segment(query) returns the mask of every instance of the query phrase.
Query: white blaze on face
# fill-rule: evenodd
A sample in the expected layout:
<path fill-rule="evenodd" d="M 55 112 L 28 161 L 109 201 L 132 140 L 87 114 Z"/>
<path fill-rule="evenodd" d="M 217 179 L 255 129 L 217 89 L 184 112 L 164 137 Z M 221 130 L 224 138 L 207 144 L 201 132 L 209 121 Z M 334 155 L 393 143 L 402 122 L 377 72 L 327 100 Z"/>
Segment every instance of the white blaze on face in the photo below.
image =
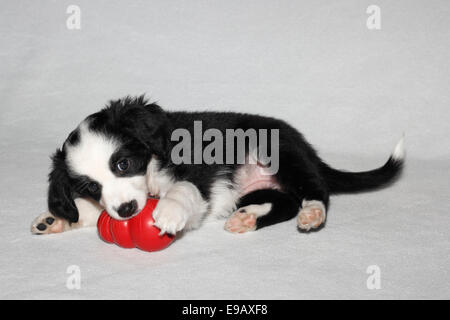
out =
<path fill-rule="evenodd" d="M 73 146 L 67 145 L 67 164 L 74 173 L 86 176 L 97 182 L 101 185 L 101 196 L 100 203 L 113 218 L 121 220 L 125 219 L 118 215 L 117 210 L 121 204 L 136 200 L 138 205 L 137 213 L 145 206 L 148 191 L 147 188 L 145 175 L 141 175 L 129 177 L 118 177 L 111 171 L 110 164 L 110 158 L 120 147 L 120 143 L 112 138 L 99 133 L 90 131 L 85 123 L 80 124 L 80 141 Z"/>

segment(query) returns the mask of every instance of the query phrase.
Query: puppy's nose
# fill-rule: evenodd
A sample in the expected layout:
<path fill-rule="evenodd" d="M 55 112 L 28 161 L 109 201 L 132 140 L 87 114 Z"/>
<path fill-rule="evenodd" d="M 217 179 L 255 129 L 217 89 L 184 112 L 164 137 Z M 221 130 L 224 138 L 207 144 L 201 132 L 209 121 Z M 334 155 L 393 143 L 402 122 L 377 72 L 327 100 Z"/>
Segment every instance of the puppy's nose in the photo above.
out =
<path fill-rule="evenodd" d="M 120 217 L 125 218 L 129 217 L 135 213 L 137 208 L 137 202 L 136 200 L 132 200 L 132 201 L 124 203 L 121 204 L 117 210 L 118 213 Z"/>

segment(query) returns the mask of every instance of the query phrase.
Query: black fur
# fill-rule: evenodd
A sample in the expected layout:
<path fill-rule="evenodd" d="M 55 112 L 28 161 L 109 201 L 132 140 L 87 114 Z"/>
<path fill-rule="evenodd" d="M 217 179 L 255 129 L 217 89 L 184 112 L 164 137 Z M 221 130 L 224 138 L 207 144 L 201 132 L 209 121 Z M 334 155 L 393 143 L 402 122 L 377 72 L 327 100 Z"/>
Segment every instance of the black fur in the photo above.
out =
<path fill-rule="evenodd" d="M 257 230 L 261 228 L 285 221 L 292 219 L 298 214 L 300 203 L 293 197 L 286 193 L 272 189 L 265 189 L 252 192 L 242 197 L 236 206 L 239 208 L 254 204 L 272 203 L 272 209 L 264 216 L 257 218 L 256 225 Z"/>
<path fill-rule="evenodd" d="M 52 157 L 52 169 L 49 175 L 48 204 L 49 211 L 53 213 L 54 215 L 65 219 L 71 223 L 78 222 L 79 216 L 78 210 L 75 204 L 74 199 L 78 197 L 88 197 L 99 202 L 101 195 L 101 185 L 97 182 L 85 176 L 79 176 L 73 173 L 71 173 L 67 166 L 65 148 L 61 149 L 58 149 Z M 98 190 L 94 191 L 90 190 L 89 185 L 94 183 L 98 186 Z"/>
<path fill-rule="evenodd" d="M 167 160 L 168 156 L 170 140 L 171 124 L 168 120 L 167 113 L 162 110 L 157 104 L 147 102 L 143 96 L 134 98 L 128 97 L 110 102 L 108 106 L 87 118 L 91 130 L 103 133 L 108 136 L 113 136 L 121 141 L 125 144 L 131 144 L 128 146 L 136 152 L 143 148 L 147 151 L 147 157 L 154 154 L 163 159 Z"/>
<path fill-rule="evenodd" d="M 386 186 L 395 181 L 395 180 L 401 173 L 403 166 L 403 162 L 390 157 L 386 163 L 381 167 L 377 169 L 369 171 L 354 173 L 353 172 L 341 171 L 331 168 L 323 162 L 320 165 L 320 170 L 326 180 L 329 191 L 334 194 L 345 193 L 351 193 L 367 191 L 377 189 Z"/>
<path fill-rule="evenodd" d="M 58 149 L 52 158 L 53 163 L 53 167 L 49 176 L 48 207 L 50 211 L 57 216 L 65 219 L 70 222 L 77 222 L 79 217 L 77 209 L 74 202 L 74 197 L 73 182 L 69 175 L 69 172 L 65 160 L 65 152 Z"/>

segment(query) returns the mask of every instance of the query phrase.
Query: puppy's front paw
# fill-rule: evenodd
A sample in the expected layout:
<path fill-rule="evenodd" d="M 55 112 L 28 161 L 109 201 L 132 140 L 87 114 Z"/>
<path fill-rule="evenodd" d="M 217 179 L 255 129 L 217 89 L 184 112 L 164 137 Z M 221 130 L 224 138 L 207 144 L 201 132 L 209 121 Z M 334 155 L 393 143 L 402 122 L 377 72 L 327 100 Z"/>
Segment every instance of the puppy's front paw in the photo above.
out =
<path fill-rule="evenodd" d="M 168 198 L 162 198 L 158 203 L 153 213 L 153 217 L 155 221 L 155 226 L 161 230 L 160 235 L 162 235 L 165 233 L 174 234 L 184 228 L 186 224 L 188 217 L 187 212 L 183 206 L 178 201 Z"/>
<path fill-rule="evenodd" d="M 65 231 L 66 223 L 63 219 L 55 217 L 49 212 L 45 212 L 37 217 L 32 223 L 31 228 L 31 232 L 38 235 L 43 234 L 59 233 Z"/>

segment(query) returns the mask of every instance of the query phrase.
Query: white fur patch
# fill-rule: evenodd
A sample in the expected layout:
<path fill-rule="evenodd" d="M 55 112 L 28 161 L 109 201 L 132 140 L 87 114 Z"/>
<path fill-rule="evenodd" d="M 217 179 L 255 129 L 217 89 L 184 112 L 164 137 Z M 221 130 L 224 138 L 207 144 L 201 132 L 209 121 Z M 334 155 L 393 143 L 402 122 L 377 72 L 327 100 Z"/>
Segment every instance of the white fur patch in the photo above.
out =
<path fill-rule="evenodd" d="M 146 205 L 148 191 L 145 176 L 121 177 L 116 177 L 111 170 L 109 165 L 112 154 L 120 147 L 120 143 L 112 138 L 89 130 L 87 123 L 80 124 L 80 139 L 79 143 L 73 146 L 67 144 L 67 163 L 71 170 L 80 175 L 85 175 L 101 184 L 102 189 L 100 203 L 108 212 L 114 218 L 120 220 L 125 219 L 118 215 L 117 210 L 122 204 L 136 199 L 138 206 L 137 213 Z"/>
<path fill-rule="evenodd" d="M 153 156 L 147 167 L 147 173 L 146 175 L 148 191 L 152 196 L 164 197 L 164 196 L 175 182 L 173 176 L 169 174 L 168 169 L 160 169 L 160 161 Z"/>
<path fill-rule="evenodd" d="M 263 204 L 254 204 L 242 207 L 240 207 L 238 211 L 241 212 L 243 211 L 241 210 L 245 210 L 245 213 L 252 214 L 253 214 L 257 217 L 261 217 L 269 213 L 272 208 L 273 203 L 265 203 Z"/>
<path fill-rule="evenodd" d="M 169 233 L 174 234 L 183 229 L 192 229 L 198 227 L 207 211 L 208 205 L 201 195 L 197 187 L 193 184 L 189 182 L 184 181 L 175 183 L 165 194 L 159 201 L 153 213 L 153 217 L 155 220 L 155 225 L 162 230 L 160 234 Z"/>
<path fill-rule="evenodd" d="M 404 141 L 405 137 L 403 136 L 397 144 L 391 156 L 392 156 L 393 159 L 398 160 L 403 160 L 405 157 L 405 152 Z"/>
<path fill-rule="evenodd" d="M 230 216 L 236 209 L 236 204 L 240 196 L 239 191 L 236 187 L 234 183 L 228 179 L 224 178 L 218 178 L 211 187 L 210 192 L 209 211 L 212 218 L 225 218 Z"/>
<path fill-rule="evenodd" d="M 96 226 L 98 218 L 100 214 L 103 209 L 96 201 L 90 199 L 84 198 L 75 198 L 74 201 L 79 213 L 79 219 L 77 223 L 78 227 L 85 227 Z"/>

